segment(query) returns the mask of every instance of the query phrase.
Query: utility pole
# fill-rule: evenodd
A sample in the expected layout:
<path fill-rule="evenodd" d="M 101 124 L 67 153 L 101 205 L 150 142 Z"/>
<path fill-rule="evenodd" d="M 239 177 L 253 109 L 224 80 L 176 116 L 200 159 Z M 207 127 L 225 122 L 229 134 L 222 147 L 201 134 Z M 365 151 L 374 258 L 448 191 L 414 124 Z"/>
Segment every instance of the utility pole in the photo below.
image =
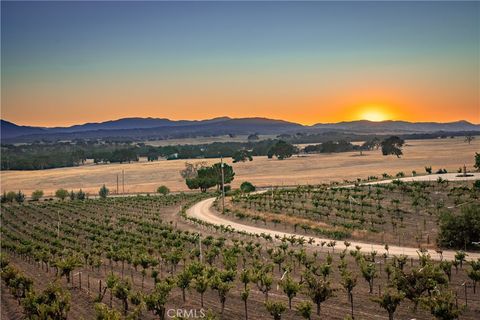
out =
<path fill-rule="evenodd" d="M 117 172 L 116 179 L 116 193 L 118 196 L 119 190 L 119 176 Z"/>
<path fill-rule="evenodd" d="M 125 183 L 124 178 L 124 169 L 122 169 L 122 191 L 123 195 L 125 192 L 125 188 L 124 188 L 125 186 L 124 181 Z"/>
<path fill-rule="evenodd" d="M 222 214 L 226 213 L 225 212 L 225 198 L 224 181 L 224 169 L 223 156 L 221 156 L 221 177 L 222 181 L 221 185 L 222 189 Z"/>

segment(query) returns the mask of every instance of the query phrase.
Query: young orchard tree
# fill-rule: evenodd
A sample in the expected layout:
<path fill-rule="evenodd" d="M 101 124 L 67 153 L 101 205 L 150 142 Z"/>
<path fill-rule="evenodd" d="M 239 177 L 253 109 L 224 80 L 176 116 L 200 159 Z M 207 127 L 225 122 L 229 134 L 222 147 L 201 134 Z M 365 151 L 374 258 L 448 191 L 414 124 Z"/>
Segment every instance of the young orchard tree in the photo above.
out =
<path fill-rule="evenodd" d="M 282 288 L 285 294 L 287 295 L 289 303 L 288 302 L 289 308 L 290 309 L 292 309 L 291 305 L 292 299 L 296 296 L 299 291 L 301 287 L 299 283 L 294 280 L 290 275 L 287 275 L 284 279 L 280 281 L 280 285 Z"/>
<path fill-rule="evenodd" d="M 167 278 L 168 279 L 161 280 L 157 283 L 153 292 L 145 296 L 145 302 L 148 310 L 153 311 L 158 317 L 159 315 L 160 320 L 164 320 L 166 311 L 165 306 L 168 300 L 171 291 L 173 287 L 172 280 Z"/>
<path fill-rule="evenodd" d="M 264 303 L 267 310 L 272 316 L 274 320 L 281 320 L 281 315 L 285 312 L 286 308 L 286 307 L 282 302 L 278 302 L 268 301 Z"/>
<path fill-rule="evenodd" d="M 57 267 L 60 272 L 60 276 L 65 276 L 67 283 L 70 283 L 70 277 L 71 273 L 75 268 L 83 266 L 81 261 L 77 256 L 73 255 L 69 255 L 60 259 L 55 262 L 55 266 Z"/>
<path fill-rule="evenodd" d="M 27 319 L 45 319 L 66 320 L 69 309 L 70 311 L 71 295 L 67 292 L 65 292 L 57 283 L 51 283 L 43 292 L 37 295 L 34 291 L 28 292 L 25 299 L 22 300 L 25 315 Z"/>
<path fill-rule="evenodd" d="M 221 306 L 221 314 L 220 318 L 223 319 L 224 312 L 226 299 L 228 292 L 232 289 L 233 285 L 230 281 L 226 281 L 226 279 L 222 279 L 222 278 L 219 274 L 215 274 L 211 279 L 211 283 L 210 285 L 212 289 L 217 291 L 218 293 L 219 298 Z"/>
<path fill-rule="evenodd" d="M 209 284 L 209 279 L 206 273 L 203 272 L 195 278 L 193 284 L 196 291 L 200 294 L 201 300 L 201 306 L 203 309 L 204 303 L 204 294 L 208 288 Z"/>
<path fill-rule="evenodd" d="M 398 306 L 405 297 L 404 293 L 400 291 L 387 290 L 379 297 L 373 298 L 372 300 L 377 303 L 388 312 L 389 318 L 389 320 L 394 320 L 394 314 Z"/>
<path fill-rule="evenodd" d="M 423 304 L 430 309 L 431 314 L 438 320 L 451 320 L 458 319 L 462 311 L 462 310 L 458 305 L 455 297 L 453 293 L 449 290 L 443 291 L 436 290 L 432 292 L 431 296 L 422 299 Z"/>
<path fill-rule="evenodd" d="M 354 317 L 354 313 L 353 294 L 353 290 L 357 284 L 357 276 L 353 276 L 350 272 L 346 271 L 345 270 L 342 274 L 342 279 L 341 283 L 343 287 L 347 293 L 349 302 L 350 302 L 351 306 L 351 314 L 352 320 Z"/>
<path fill-rule="evenodd" d="M 254 280 L 253 278 L 252 271 L 249 269 L 247 269 L 243 268 L 240 274 L 240 279 L 241 281 L 244 285 L 244 290 L 247 290 L 247 287 L 249 283 L 253 280 Z"/>
<path fill-rule="evenodd" d="M 296 307 L 297 313 L 302 317 L 305 319 L 309 320 L 311 319 L 312 309 L 312 304 L 308 301 L 301 301 Z"/>
<path fill-rule="evenodd" d="M 273 282 L 273 278 L 271 272 L 271 267 L 267 267 L 262 270 L 259 270 L 256 276 L 255 277 L 256 284 L 258 289 L 265 295 L 265 302 L 268 301 L 268 294 L 272 287 Z"/>
<path fill-rule="evenodd" d="M 306 293 L 317 307 L 317 314 L 319 317 L 321 310 L 321 303 L 325 302 L 328 299 L 334 296 L 334 289 L 331 287 L 329 282 L 319 278 L 308 271 L 304 278 L 304 286 Z"/>
<path fill-rule="evenodd" d="M 461 270 L 463 267 L 463 263 L 464 261 L 465 263 L 467 254 L 463 251 L 457 251 L 455 254 L 455 261 L 456 259 L 459 263 L 460 267 Z"/>
<path fill-rule="evenodd" d="M 478 282 L 480 281 L 480 258 L 476 260 L 478 261 L 473 260 L 469 263 L 471 267 L 471 269 L 467 271 L 467 273 L 468 277 L 472 280 L 473 284 L 473 290 L 474 294 L 476 293 L 476 289 L 477 283 Z"/>
<path fill-rule="evenodd" d="M 440 267 L 448 278 L 448 281 L 451 281 L 451 271 L 453 263 L 450 261 L 445 260 L 441 261 L 439 265 Z"/>
<path fill-rule="evenodd" d="M 362 274 L 365 280 L 368 282 L 369 286 L 369 293 L 373 293 L 373 290 L 374 280 L 376 276 L 376 267 L 374 263 L 363 261 L 360 266 Z"/>
<path fill-rule="evenodd" d="M 112 308 L 109 308 L 106 304 L 102 303 L 96 303 L 94 307 L 95 309 L 96 319 L 99 320 L 119 320 L 123 319 L 121 313 L 116 310 Z"/>
<path fill-rule="evenodd" d="M 124 310 L 124 315 L 126 315 L 128 311 L 128 301 L 131 289 L 131 284 L 127 281 L 119 280 L 115 285 L 113 288 L 113 295 L 118 299 L 122 301 Z"/>
<path fill-rule="evenodd" d="M 185 304 L 186 300 L 185 292 L 189 287 L 192 280 L 192 275 L 189 269 L 188 268 L 180 272 L 177 276 L 177 282 L 176 280 L 177 285 L 182 291 L 182 299 Z"/>
<path fill-rule="evenodd" d="M 250 292 L 250 290 L 249 288 L 245 288 L 241 293 L 241 298 L 244 303 L 245 316 L 245 320 L 248 320 L 248 303 L 247 303 Z"/>

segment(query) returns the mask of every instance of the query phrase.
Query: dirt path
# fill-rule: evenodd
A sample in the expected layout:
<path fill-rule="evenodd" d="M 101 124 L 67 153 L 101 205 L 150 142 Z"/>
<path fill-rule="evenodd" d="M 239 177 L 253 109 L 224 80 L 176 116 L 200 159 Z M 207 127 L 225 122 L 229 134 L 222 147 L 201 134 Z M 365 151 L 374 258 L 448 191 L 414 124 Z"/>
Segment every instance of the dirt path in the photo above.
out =
<path fill-rule="evenodd" d="M 242 224 L 222 217 L 215 213 L 212 207 L 215 198 L 209 198 L 198 203 L 191 207 L 187 212 L 188 215 L 212 224 L 229 226 L 236 230 L 254 234 L 269 234 L 272 238 L 281 237 L 302 236 L 302 235 L 278 231 L 252 226 Z M 480 174 L 476 173 L 469 177 L 457 177 L 457 174 L 446 174 L 438 175 L 434 174 L 426 176 L 410 177 L 399 179 L 403 181 L 435 181 L 440 177 L 447 180 L 469 180 L 480 179 Z M 394 246 L 389 246 L 389 253 L 396 255 L 405 255 L 414 258 L 418 258 L 417 248 L 410 247 Z M 351 241 L 351 247 L 361 246 L 361 252 L 366 252 L 377 251 L 379 254 L 385 252 L 384 245 L 353 241 Z M 443 258 L 453 260 L 456 252 L 448 249 L 443 252 Z M 440 260 L 442 256 L 433 250 L 427 250 L 433 259 Z M 480 253 L 468 252 L 468 259 L 475 259 L 480 258 Z M 314 246 L 323 241 L 331 241 L 327 238 L 312 237 L 315 241 Z M 336 248 L 342 250 L 346 248 L 345 244 L 341 241 L 337 241 Z M 369 183 L 371 184 L 390 183 L 391 179 Z"/>

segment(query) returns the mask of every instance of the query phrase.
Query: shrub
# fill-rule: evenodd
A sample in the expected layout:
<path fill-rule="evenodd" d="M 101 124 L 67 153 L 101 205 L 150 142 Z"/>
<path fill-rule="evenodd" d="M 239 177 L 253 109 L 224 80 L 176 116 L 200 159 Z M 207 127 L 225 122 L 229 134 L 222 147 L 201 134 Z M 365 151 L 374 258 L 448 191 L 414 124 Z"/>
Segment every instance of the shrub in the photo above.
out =
<path fill-rule="evenodd" d="M 63 201 L 65 198 L 69 196 L 69 192 L 67 190 L 60 188 L 62 189 L 58 189 L 55 194 L 56 197 Z"/>
<path fill-rule="evenodd" d="M 42 190 L 36 190 L 32 192 L 31 198 L 33 201 L 37 201 L 41 198 L 42 198 L 44 194 Z"/>
<path fill-rule="evenodd" d="M 23 203 L 25 200 L 25 196 L 21 191 L 17 191 L 19 192 L 15 194 L 15 201 L 18 203 Z"/>
<path fill-rule="evenodd" d="M 157 188 L 157 193 L 164 195 L 166 195 L 170 193 L 170 189 L 164 185 L 162 185 Z"/>
<path fill-rule="evenodd" d="M 100 188 L 99 193 L 100 198 L 104 199 L 107 198 L 107 197 L 109 193 L 109 189 L 104 185 Z"/>
<path fill-rule="evenodd" d="M 480 180 L 475 180 L 475 182 L 473 184 L 473 188 L 477 190 L 480 190 Z"/>
<path fill-rule="evenodd" d="M 242 192 L 248 193 L 252 192 L 256 190 L 256 187 L 251 183 L 247 181 L 246 181 L 241 184 L 240 188 Z"/>
<path fill-rule="evenodd" d="M 13 202 L 16 197 L 16 193 L 13 191 L 8 192 L 5 196 L 6 202 Z"/>

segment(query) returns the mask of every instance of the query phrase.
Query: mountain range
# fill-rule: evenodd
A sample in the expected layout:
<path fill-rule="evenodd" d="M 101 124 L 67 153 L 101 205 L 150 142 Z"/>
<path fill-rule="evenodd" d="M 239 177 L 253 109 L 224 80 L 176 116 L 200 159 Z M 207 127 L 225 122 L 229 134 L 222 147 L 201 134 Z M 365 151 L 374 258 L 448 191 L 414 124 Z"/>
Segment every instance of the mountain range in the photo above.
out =
<path fill-rule="evenodd" d="M 0 120 L 1 143 L 28 142 L 39 140 L 68 140 L 81 138 L 86 139 L 124 139 L 135 140 L 181 138 L 233 134 L 237 135 L 254 133 L 263 134 L 317 133 L 332 131 L 364 134 L 375 134 L 393 133 L 402 134 L 417 133 L 473 131 L 480 132 L 480 125 L 464 121 L 460 121 L 444 123 L 430 122 L 387 121 L 375 122 L 364 120 L 333 123 L 320 123 L 310 126 L 303 125 L 293 122 L 264 118 L 238 118 L 222 117 L 204 120 L 171 120 L 164 118 L 135 118 L 126 118 L 96 123 L 88 123 L 65 127 L 43 127 L 23 126 L 4 120 Z"/>

